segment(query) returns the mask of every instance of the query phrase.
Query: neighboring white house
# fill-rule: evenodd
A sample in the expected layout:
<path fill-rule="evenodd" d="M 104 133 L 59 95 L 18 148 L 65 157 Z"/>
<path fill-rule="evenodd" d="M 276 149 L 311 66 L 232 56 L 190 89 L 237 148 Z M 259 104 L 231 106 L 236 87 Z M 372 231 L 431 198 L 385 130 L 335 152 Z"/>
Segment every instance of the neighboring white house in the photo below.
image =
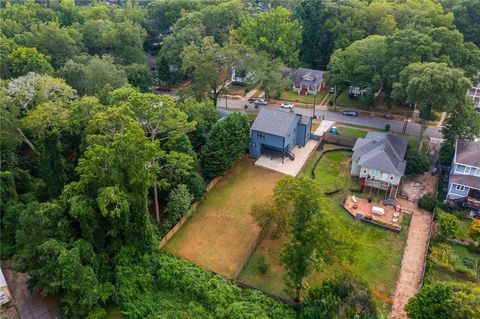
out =
<path fill-rule="evenodd" d="M 395 198 L 397 194 L 398 189 L 401 179 L 405 172 L 406 164 L 405 158 L 408 142 L 406 138 L 393 135 L 388 133 L 378 132 L 369 132 L 365 138 L 358 138 L 353 149 L 351 175 L 359 177 L 364 186 L 371 187 L 383 190 L 391 197 Z"/>
<path fill-rule="evenodd" d="M 476 108 L 480 110 L 480 83 L 478 83 L 478 84 L 470 89 L 469 90 L 467 94 L 467 95 L 473 99 L 475 104 L 474 103 L 475 107 Z"/>
<path fill-rule="evenodd" d="M 6 281 L 1 268 L 0 269 L 0 305 L 3 305 L 12 300 L 11 295 Z"/>
<path fill-rule="evenodd" d="M 324 71 L 304 68 L 284 68 L 284 74 L 292 80 L 293 84 L 292 90 L 300 95 L 309 95 L 307 94 L 316 95 L 325 86 Z"/>
<path fill-rule="evenodd" d="M 455 154 L 450 172 L 448 190 L 446 198 L 449 204 L 457 204 L 462 207 L 480 210 L 480 142 L 476 142 L 461 140 L 457 140 Z"/>

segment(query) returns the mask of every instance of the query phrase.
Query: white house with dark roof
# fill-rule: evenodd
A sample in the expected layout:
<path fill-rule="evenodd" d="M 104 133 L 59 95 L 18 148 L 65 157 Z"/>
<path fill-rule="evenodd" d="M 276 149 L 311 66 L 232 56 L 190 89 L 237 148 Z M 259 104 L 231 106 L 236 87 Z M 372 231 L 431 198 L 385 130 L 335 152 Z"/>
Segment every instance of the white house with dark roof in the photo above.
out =
<path fill-rule="evenodd" d="M 473 99 L 475 108 L 478 110 L 480 110 L 480 82 L 475 86 L 471 87 L 468 92 L 467 95 Z"/>
<path fill-rule="evenodd" d="M 366 137 L 357 139 L 353 149 L 351 175 L 359 177 L 363 185 L 383 190 L 387 193 L 389 197 L 396 197 L 399 185 L 402 177 L 405 173 L 406 165 L 405 155 L 407 150 L 408 142 L 406 138 L 393 135 L 388 133 L 378 132 L 369 132 Z"/>
<path fill-rule="evenodd" d="M 286 68 L 284 71 L 285 75 L 289 77 L 293 83 L 293 91 L 298 93 L 300 95 L 306 95 L 310 94 L 315 95 L 325 86 L 325 81 L 324 77 L 325 71 L 303 68 Z"/>
<path fill-rule="evenodd" d="M 446 195 L 447 202 L 449 201 L 457 204 L 464 208 L 479 209 L 480 211 L 480 142 L 467 141 L 463 140 L 457 140 L 455 153 L 450 173 L 447 196 Z"/>

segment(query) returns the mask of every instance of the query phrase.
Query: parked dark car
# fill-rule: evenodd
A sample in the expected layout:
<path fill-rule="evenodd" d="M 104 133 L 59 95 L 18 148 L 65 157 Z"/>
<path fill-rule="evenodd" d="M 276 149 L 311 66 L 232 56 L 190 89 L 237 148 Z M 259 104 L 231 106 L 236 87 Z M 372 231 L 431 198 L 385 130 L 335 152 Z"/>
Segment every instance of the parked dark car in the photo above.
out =
<path fill-rule="evenodd" d="M 358 113 L 355 111 L 343 111 L 342 114 L 343 115 L 345 116 L 358 117 Z"/>
<path fill-rule="evenodd" d="M 332 85 L 329 89 L 329 93 L 332 94 L 336 93 L 335 92 L 335 87 L 333 86 Z"/>
<path fill-rule="evenodd" d="M 263 99 L 258 99 L 254 102 L 255 106 L 267 106 L 268 104 L 267 100 Z"/>

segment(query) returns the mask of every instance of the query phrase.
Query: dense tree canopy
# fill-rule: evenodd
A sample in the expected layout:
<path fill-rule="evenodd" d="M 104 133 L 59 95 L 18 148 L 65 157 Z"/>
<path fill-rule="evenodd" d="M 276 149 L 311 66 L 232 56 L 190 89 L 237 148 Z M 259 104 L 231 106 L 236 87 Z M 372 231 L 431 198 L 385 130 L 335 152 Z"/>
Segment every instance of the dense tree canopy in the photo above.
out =
<path fill-rule="evenodd" d="M 240 27 L 235 33 L 239 41 L 256 49 L 269 53 L 272 57 L 281 59 L 286 64 L 290 66 L 294 66 L 298 63 L 299 53 L 299 49 L 301 41 L 301 28 L 300 23 L 296 20 L 291 19 L 291 14 L 286 8 L 277 8 L 265 13 L 259 13 L 251 17 L 246 18 L 242 23 Z"/>

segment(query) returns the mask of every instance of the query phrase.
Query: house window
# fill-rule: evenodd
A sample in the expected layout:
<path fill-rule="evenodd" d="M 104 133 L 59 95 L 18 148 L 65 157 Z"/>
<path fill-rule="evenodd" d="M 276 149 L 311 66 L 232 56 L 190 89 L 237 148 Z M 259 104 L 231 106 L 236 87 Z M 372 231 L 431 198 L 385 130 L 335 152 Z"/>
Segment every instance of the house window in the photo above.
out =
<path fill-rule="evenodd" d="M 460 173 L 463 173 L 465 170 L 465 166 L 461 165 L 457 166 L 457 167 L 456 171 Z"/>
<path fill-rule="evenodd" d="M 474 175 L 476 176 L 480 176 L 480 168 L 476 168 Z"/>
<path fill-rule="evenodd" d="M 257 132 L 257 139 L 260 140 L 265 140 L 265 134 L 263 133 Z"/>
<path fill-rule="evenodd" d="M 256 149 L 256 143 L 254 142 L 250 142 L 250 148 L 255 149 Z"/>
<path fill-rule="evenodd" d="M 466 188 L 462 185 L 456 185 L 456 190 L 459 191 L 464 191 L 465 189 Z"/>

